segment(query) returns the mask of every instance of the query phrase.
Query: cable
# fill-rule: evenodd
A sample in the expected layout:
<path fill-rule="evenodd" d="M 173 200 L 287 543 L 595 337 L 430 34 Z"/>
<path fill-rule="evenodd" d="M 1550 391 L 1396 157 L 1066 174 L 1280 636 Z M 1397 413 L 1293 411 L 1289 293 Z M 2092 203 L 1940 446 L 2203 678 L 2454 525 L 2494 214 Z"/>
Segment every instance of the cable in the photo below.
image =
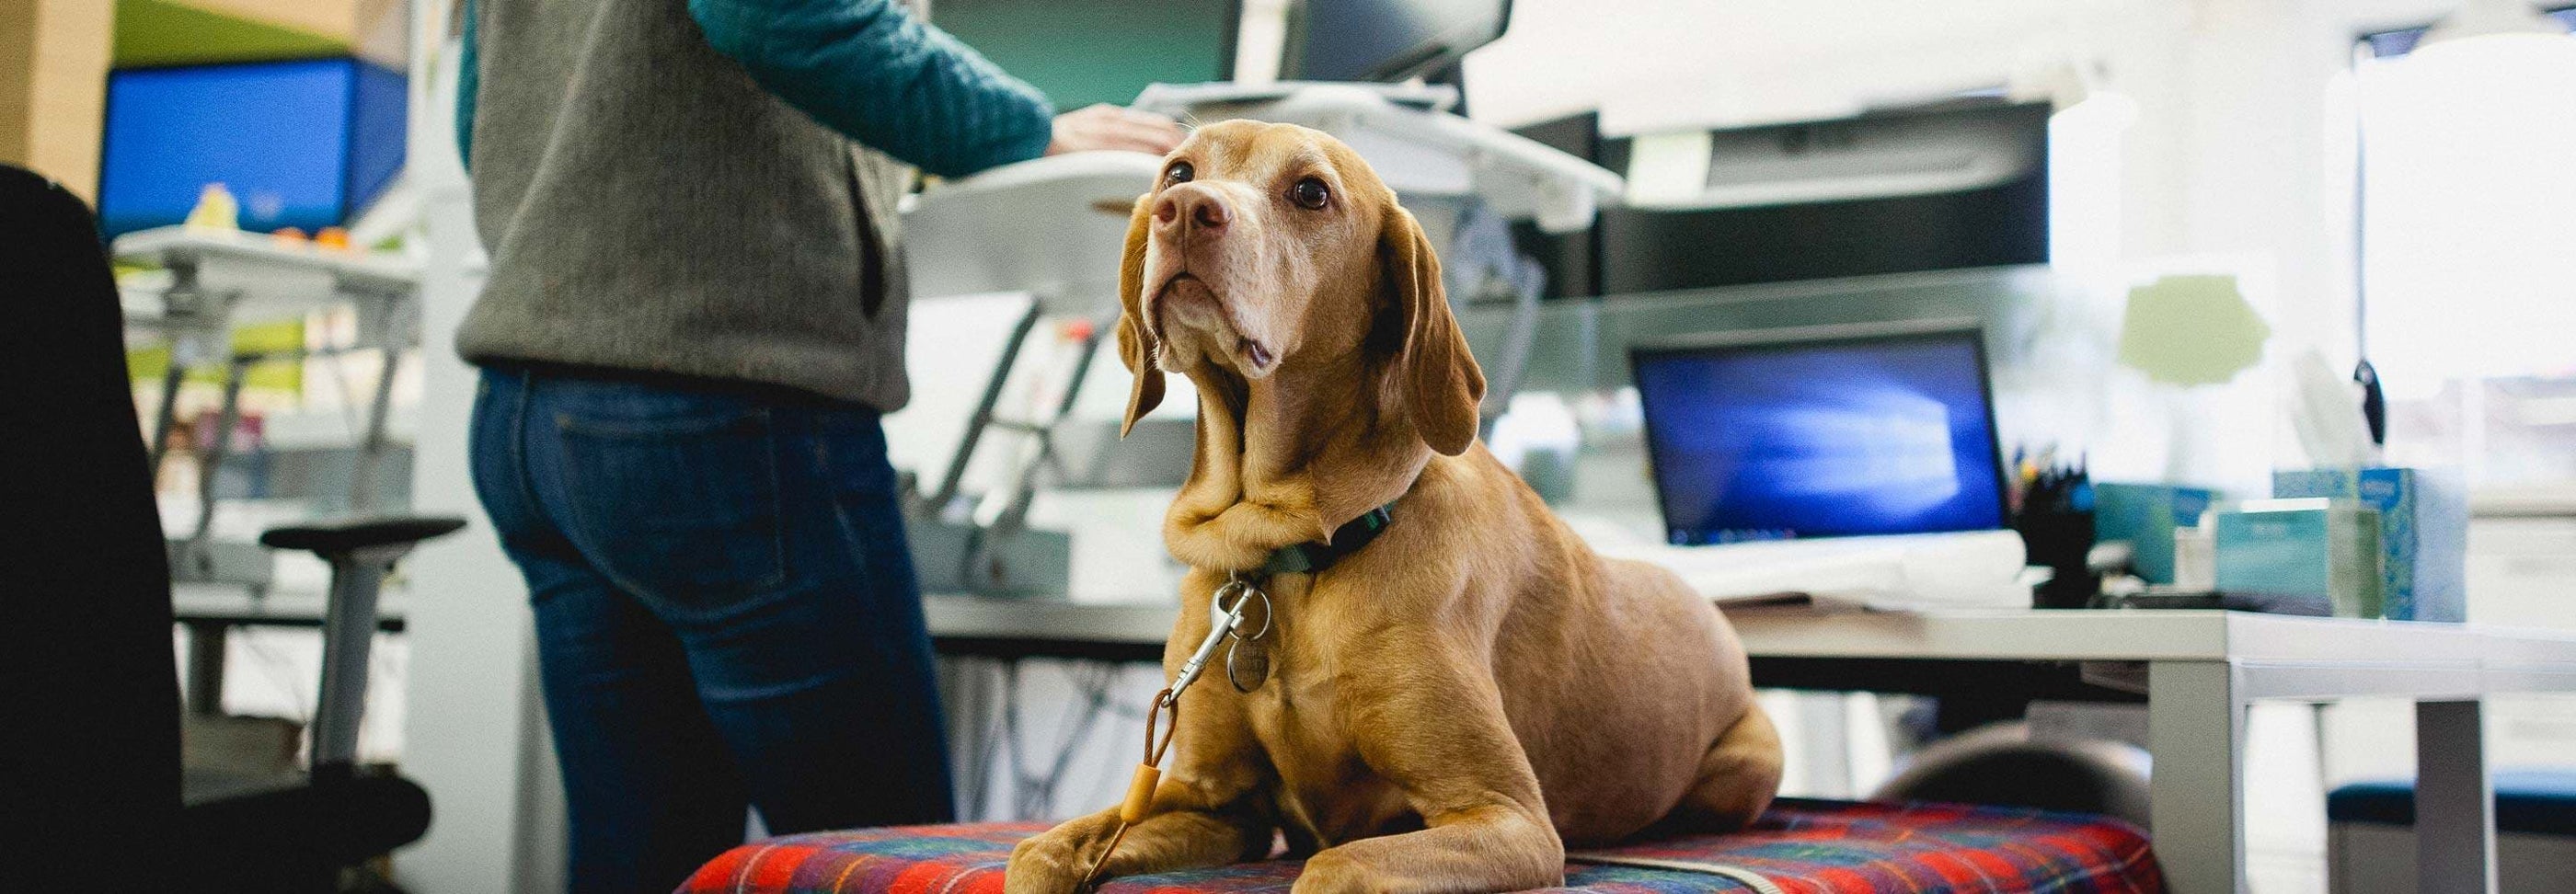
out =
<path fill-rule="evenodd" d="M 291 716 L 298 724 L 309 727 L 312 716 L 312 708 L 303 697 L 303 687 L 294 681 L 292 669 L 284 666 L 293 663 L 266 642 L 258 632 L 244 629 L 236 631 L 272 686 L 284 694 L 289 704 Z"/>
<path fill-rule="evenodd" d="M 1086 742 L 1109 700 L 1110 684 L 1116 672 L 1114 667 L 1095 663 L 1075 665 L 1075 672 L 1089 671 L 1087 681 L 1077 680 L 1076 686 L 1082 693 L 1080 712 L 1066 725 L 1069 729 L 1055 750 L 1054 758 L 1037 794 L 1036 810 L 1030 811 L 1028 816 L 1041 816 L 1052 812 L 1062 782 L 1077 749 Z"/>
<path fill-rule="evenodd" d="M 1058 733 L 1043 751 L 1030 741 L 1021 699 L 1021 677 L 1016 663 L 1005 663 L 1007 681 L 1001 698 L 1000 734 L 987 742 L 983 766 L 1007 778 L 1009 819 L 1032 819 L 1053 816 L 1064 794 L 1064 787 L 1082 751 L 1090 745 L 1103 717 L 1132 716 L 1117 709 L 1114 691 L 1125 669 L 1113 664 L 1068 661 L 1065 665 L 1068 682 L 1077 693 L 1057 722 Z M 980 786 L 974 796 L 980 809 L 990 796 L 990 791 Z M 998 768 L 993 768 L 992 755 L 997 752 L 1002 759 Z"/>

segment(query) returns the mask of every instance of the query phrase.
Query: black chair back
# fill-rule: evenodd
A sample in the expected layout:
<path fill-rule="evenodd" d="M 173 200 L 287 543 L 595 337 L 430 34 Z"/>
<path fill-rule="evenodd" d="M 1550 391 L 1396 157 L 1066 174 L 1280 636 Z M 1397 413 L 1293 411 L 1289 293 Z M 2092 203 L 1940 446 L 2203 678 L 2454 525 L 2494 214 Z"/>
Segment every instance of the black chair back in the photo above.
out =
<path fill-rule="evenodd" d="M 0 165 L 0 367 L 0 507 L 0 628 L 15 635 L 0 655 L 0 723 L 11 742 L 0 750 L 0 789 L 30 823 L 11 823 L 10 846 L 51 867 L 101 867 L 102 875 L 64 881 L 133 890 L 163 889 L 166 866 L 148 850 L 175 837 L 181 806 L 179 704 L 168 562 L 125 360 L 122 310 L 96 221 L 85 203 L 52 182 L 22 169 Z"/>

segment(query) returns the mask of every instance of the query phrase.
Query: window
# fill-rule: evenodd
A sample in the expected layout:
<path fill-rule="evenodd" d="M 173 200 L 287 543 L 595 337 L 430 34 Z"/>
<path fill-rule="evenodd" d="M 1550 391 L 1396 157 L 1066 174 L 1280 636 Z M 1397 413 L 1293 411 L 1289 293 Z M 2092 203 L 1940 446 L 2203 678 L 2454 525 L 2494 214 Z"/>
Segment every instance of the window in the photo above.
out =
<path fill-rule="evenodd" d="M 2426 45 L 2420 28 L 2364 36 L 2354 76 L 2359 117 L 2359 269 L 2364 349 L 2387 385 L 2390 402 L 2389 460 L 2400 465 L 2461 465 L 2475 485 L 2489 488 L 2576 484 L 2576 180 L 2566 161 L 2576 155 L 2576 36 L 2533 34 L 2487 36 Z M 2576 28 L 2576 8 L 2551 15 Z"/>

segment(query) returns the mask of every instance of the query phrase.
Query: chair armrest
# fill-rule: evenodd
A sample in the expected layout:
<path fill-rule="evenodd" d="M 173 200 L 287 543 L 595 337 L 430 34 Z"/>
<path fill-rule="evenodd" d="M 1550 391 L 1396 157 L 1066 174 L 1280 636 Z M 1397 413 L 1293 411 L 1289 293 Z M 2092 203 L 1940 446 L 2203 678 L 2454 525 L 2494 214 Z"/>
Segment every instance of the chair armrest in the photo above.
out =
<path fill-rule="evenodd" d="M 373 547 L 413 544 L 453 533 L 466 525 L 465 519 L 451 516 L 379 516 L 278 527 L 263 532 L 259 541 L 270 548 L 312 551 L 325 556 Z"/>

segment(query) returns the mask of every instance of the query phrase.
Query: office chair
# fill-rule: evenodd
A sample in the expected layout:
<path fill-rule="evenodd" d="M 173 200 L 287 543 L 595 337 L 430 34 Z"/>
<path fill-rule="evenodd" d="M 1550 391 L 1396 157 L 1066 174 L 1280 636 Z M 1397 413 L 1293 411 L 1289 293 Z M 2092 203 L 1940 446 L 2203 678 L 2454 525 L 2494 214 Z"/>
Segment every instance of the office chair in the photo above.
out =
<path fill-rule="evenodd" d="M 461 518 L 385 518 L 274 529 L 261 538 L 272 548 L 313 550 L 333 566 L 321 696 L 317 701 L 313 768 L 300 780 L 185 802 L 169 564 L 125 362 L 120 305 L 95 218 L 78 198 L 31 172 L 0 164 L 0 348 L 0 436 L 11 444 L 0 470 L 0 567 L 9 614 L 1 624 L 24 641 L 0 652 L 0 727 L 15 731 L 13 747 L 0 750 L 0 788 L 20 821 L 5 845 L 24 857 L 7 863 L 67 887 L 241 891 L 334 891 L 341 869 L 419 838 L 430 820 L 428 795 L 411 781 L 356 768 L 354 751 L 380 580 L 413 544 L 462 528 Z"/>
<path fill-rule="evenodd" d="M 2110 741 L 2033 739 L 2027 721 L 1994 723 L 1935 743 L 1914 758 L 1912 763 L 1870 795 L 1868 800 L 1897 803 L 1922 801 L 2034 808 L 2054 811 L 2110 815 L 2144 828 L 2149 825 L 2148 754 L 2136 745 Z"/>

